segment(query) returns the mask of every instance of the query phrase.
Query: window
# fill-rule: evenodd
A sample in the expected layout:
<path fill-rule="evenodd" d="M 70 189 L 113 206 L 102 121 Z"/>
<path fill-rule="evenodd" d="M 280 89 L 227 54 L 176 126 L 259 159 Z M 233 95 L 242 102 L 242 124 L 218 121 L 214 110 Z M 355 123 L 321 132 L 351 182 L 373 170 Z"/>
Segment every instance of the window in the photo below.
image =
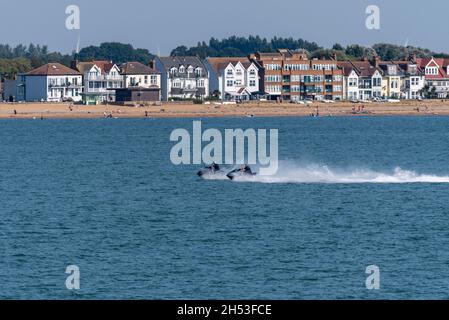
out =
<path fill-rule="evenodd" d="M 240 76 L 241 74 L 242 76 L 242 70 L 240 69 L 236 69 L 236 75 Z"/>
<path fill-rule="evenodd" d="M 237 86 L 241 86 L 242 85 L 242 81 L 239 79 L 235 81 L 235 85 Z"/>
<path fill-rule="evenodd" d="M 181 82 L 179 81 L 174 81 L 173 83 L 173 87 L 176 88 L 180 88 L 181 86 Z"/>
<path fill-rule="evenodd" d="M 256 75 L 256 71 L 253 69 L 251 69 L 249 73 L 250 73 L 251 76 L 255 76 Z"/>
<path fill-rule="evenodd" d="M 185 73 L 185 67 L 184 66 L 180 66 L 179 69 L 179 73 Z"/>
<path fill-rule="evenodd" d="M 268 64 L 265 66 L 266 70 L 274 70 L 278 71 L 282 70 L 281 65 L 277 64 Z"/>
<path fill-rule="evenodd" d="M 358 86 L 357 82 L 358 84 L 357 78 L 349 78 L 348 83 L 349 86 L 354 87 Z"/>
<path fill-rule="evenodd" d="M 333 77 L 333 81 L 337 82 L 342 81 L 342 76 L 340 75 L 334 75 Z"/>
<path fill-rule="evenodd" d="M 144 76 L 144 83 L 147 84 L 148 84 L 148 76 Z"/>
<path fill-rule="evenodd" d="M 189 75 L 190 74 L 193 73 L 193 67 L 191 66 L 189 66 L 187 71 Z"/>
<path fill-rule="evenodd" d="M 333 86 L 333 91 L 336 92 L 341 92 L 342 90 L 342 86 L 338 85 L 334 85 L 336 86 Z"/>
<path fill-rule="evenodd" d="M 232 69 L 228 69 L 227 71 L 227 75 L 229 76 L 233 76 L 233 70 Z"/>
<path fill-rule="evenodd" d="M 438 67 L 427 67 L 425 70 L 426 75 L 437 75 L 438 73 Z"/>
<path fill-rule="evenodd" d="M 205 88 L 203 87 L 205 87 L 205 83 L 204 79 L 198 79 L 197 82 L 197 87 Z"/>
<path fill-rule="evenodd" d="M 234 81 L 232 80 L 227 80 L 227 87 L 232 87 L 234 85 Z"/>
<path fill-rule="evenodd" d="M 265 81 L 268 82 L 281 82 L 281 76 L 279 75 L 268 75 L 265 77 Z"/>
<path fill-rule="evenodd" d="M 250 80 L 249 83 L 250 88 L 251 87 L 255 87 L 256 85 L 256 81 L 254 80 Z"/>
<path fill-rule="evenodd" d="M 157 80 L 157 75 L 151 75 L 150 80 L 150 84 L 153 85 L 158 85 L 158 80 L 157 82 L 158 78 Z"/>
<path fill-rule="evenodd" d="M 173 67 L 172 69 L 171 67 L 170 73 L 173 75 L 175 75 L 177 71 L 177 68 Z"/>
<path fill-rule="evenodd" d="M 195 71 L 196 76 L 201 77 L 202 75 L 202 68 L 197 68 Z"/>
<path fill-rule="evenodd" d="M 376 77 L 374 78 L 373 79 L 373 86 L 380 87 L 381 85 L 381 79 L 380 77 Z"/>

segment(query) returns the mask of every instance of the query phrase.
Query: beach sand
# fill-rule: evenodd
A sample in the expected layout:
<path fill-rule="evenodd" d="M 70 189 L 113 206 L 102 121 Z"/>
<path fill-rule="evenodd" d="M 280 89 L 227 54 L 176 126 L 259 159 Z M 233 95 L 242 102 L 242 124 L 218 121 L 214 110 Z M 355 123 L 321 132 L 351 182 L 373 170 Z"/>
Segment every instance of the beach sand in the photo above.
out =
<path fill-rule="evenodd" d="M 359 103 L 341 102 L 331 103 L 315 102 L 309 106 L 297 104 L 283 103 L 257 102 L 229 105 L 223 105 L 215 103 L 207 104 L 167 103 L 142 107 L 110 105 L 99 105 L 95 106 L 73 105 L 66 103 L 0 103 L 0 119 L 41 118 L 102 118 L 110 114 L 114 117 L 123 118 L 144 118 L 145 116 L 158 118 L 183 117 L 201 118 L 206 117 L 236 117 L 253 116 L 257 117 L 272 116 L 310 116 L 318 111 L 320 116 L 348 116 L 393 115 L 449 115 L 449 101 L 432 100 L 434 101 L 403 101 L 399 103 Z M 361 105 L 365 106 L 362 112 Z"/>

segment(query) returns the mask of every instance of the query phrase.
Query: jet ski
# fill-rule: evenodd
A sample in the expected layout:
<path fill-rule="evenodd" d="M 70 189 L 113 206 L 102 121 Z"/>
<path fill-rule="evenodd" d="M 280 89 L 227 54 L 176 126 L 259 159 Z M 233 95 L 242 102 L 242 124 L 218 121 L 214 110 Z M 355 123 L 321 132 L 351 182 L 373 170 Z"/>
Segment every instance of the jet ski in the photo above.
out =
<path fill-rule="evenodd" d="M 242 178 L 247 177 L 252 177 L 256 175 L 257 173 L 252 172 L 251 168 L 247 165 L 246 165 L 234 170 L 228 173 L 227 176 L 230 180 L 234 180 L 234 179 L 242 177 Z"/>
<path fill-rule="evenodd" d="M 197 174 L 199 177 L 203 177 L 212 176 L 218 174 L 223 174 L 223 171 L 221 171 L 219 165 L 215 163 L 213 163 L 213 164 L 204 168 L 197 172 Z"/>

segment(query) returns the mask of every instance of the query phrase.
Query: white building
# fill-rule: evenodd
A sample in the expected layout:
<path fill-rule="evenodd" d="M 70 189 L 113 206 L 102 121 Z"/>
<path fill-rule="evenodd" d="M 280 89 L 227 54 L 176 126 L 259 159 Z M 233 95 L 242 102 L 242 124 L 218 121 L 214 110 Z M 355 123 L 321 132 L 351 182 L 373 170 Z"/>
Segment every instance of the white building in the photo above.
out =
<path fill-rule="evenodd" d="M 435 98 L 449 98 L 449 59 L 437 58 L 431 58 L 420 58 L 416 59 L 419 68 L 424 72 L 425 76 L 425 83 L 432 89 L 434 88 L 436 96 Z"/>
<path fill-rule="evenodd" d="M 369 100 L 373 98 L 378 98 L 382 96 L 382 73 L 381 69 L 373 65 L 366 58 L 362 61 L 339 61 L 338 66 L 342 68 L 344 74 L 343 99 L 350 100 Z"/>
<path fill-rule="evenodd" d="M 81 100 L 82 88 L 82 75 L 77 71 L 58 63 L 49 63 L 31 71 L 25 74 L 20 74 L 18 77 L 18 101 L 24 100 L 29 102 L 38 101 L 54 102 L 71 101 L 77 102 Z"/>
<path fill-rule="evenodd" d="M 175 57 L 156 57 L 155 64 L 156 69 L 161 73 L 161 90 L 162 100 L 167 101 L 171 98 L 183 99 L 206 98 L 209 94 L 209 73 L 205 66 L 198 57 L 190 56 L 179 56 Z"/>
<path fill-rule="evenodd" d="M 115 102 L 115 89 L 122 88 L 123 86 L 123 77 L 120 73 L 120 70 L 117 65 L 107 61 L 93 61 L 91 62 L 76 62 L 74 66 L 83 76 L 83 80 L 84 90 L 82 95 L 84 104 L 97 104 L 103 102 Z"/>
<path fill-rule="evenodd" d="M 247 58 L 237 58 L 229 57 L 227 58 L 207 58 L 205 64 L 209 72 L 210 78 L 210 88 L 211 94 L 216 94 L 223 100 L 230 100 L 234 101 L 245 100 L 249 100 L 255 98 L 260 92 L 259 83 L 260 85 L 259 68 L 252 61 Z"/>

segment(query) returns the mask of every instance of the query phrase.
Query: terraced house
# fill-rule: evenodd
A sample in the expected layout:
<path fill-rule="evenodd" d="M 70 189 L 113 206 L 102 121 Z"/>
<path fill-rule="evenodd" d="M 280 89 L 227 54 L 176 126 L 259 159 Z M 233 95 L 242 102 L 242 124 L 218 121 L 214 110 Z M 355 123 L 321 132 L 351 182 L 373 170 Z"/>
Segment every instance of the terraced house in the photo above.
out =
<path fill-rule="evenodd" d="M 368 100 L 382 97 L 382 70 L 374 63 L 372 64 L 366 57 L 361 61 L 341 61 L 337 62 L 338 66 L 343 70 L 344 76 L 344 90 L 343 99 L 348 100 Z"/>
<path fill-rule="evenodd" d="M 285 49 L 272 53 L 264 53 L 258 52 L 251 57 L 253 58 L 263 71 L 261 77 L 261 86 L 267 96 L 270 100 L 279 100 L 294 101 L 307 99 L 318 100 L 343 100 L 343 71 L 337 64 L 336 57 L 330 60 L 320 59 L 309 59 L 306 52 L 302 50 L 296 51 L 292 51 Z"/>
<path fill-rule="evenodd" d="M 155 67 L 161 74 L 161 95 L 163 101 L 167 101 L 171 98 L 186 99 L 200 98 L 202 99 L 208 97 L 209 93 L 209 74 L 207 68 L 198 57 L 190 56 L 176 57 L 156 57 L 155 62 Z"/>
<path fill-rule="evenodd" d="M 222 58 L 207 58 L 205 61 L 206 68 L 208 69 L 210 77 L 210 90 L 212 94 L 217 95 L 223 100 L 241 101 L 248 100 L 257 99 L 260 93 L 259 84 L 259 73 L 260 69 L 255 62 L 245 57 L 224 57 Z"/>
<path fill-rule="evenodd" d="M 405 99 L 416 99 L 421 97 L 421 90 L 423 89 L 425 80 L 424 74 L 420 68 L 418 68 L 415 57 L 411 57 L 409 60 L 395 61 L 384 61 L 380 62 L 376 61 L 377 64 L 381 69 L 383 73 L 382 90 L 382 96 L 386 98 Z"/>

